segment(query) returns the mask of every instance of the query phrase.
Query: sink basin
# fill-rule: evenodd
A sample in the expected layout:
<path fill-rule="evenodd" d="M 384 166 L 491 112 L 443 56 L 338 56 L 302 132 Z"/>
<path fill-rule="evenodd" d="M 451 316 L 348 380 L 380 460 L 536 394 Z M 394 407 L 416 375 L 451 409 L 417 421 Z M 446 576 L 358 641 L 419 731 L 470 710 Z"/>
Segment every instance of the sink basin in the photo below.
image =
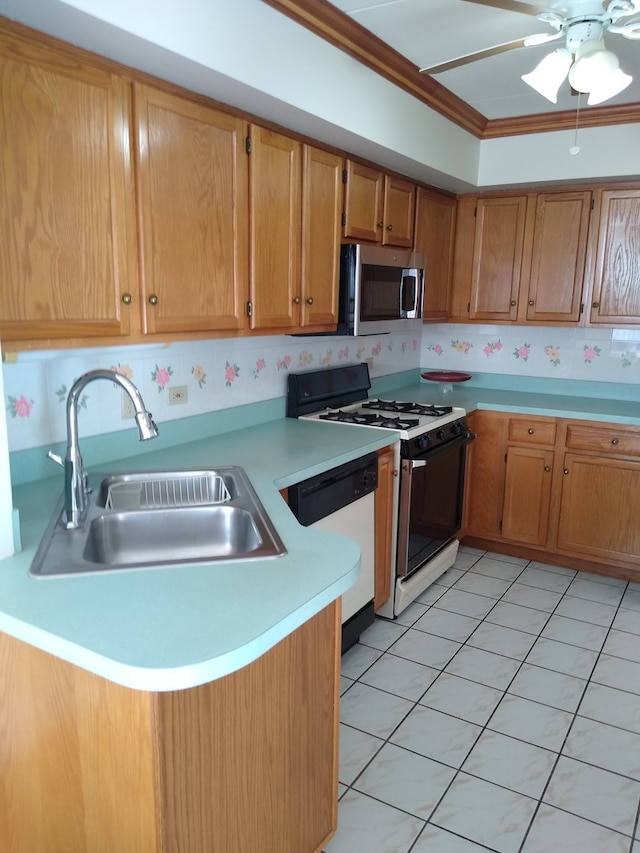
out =
<path fill-rule="evenodd" d="M 236 465 L 222 468 L 194 471 L 153 472 L 113 474 L 96 481 L 90 478 L 92 489 L 86 521 L 81 528 L 67 530 L 60 523 L 63 507 L 61 500 L 38 549 L 30 569 L 31 575 L 42 576 L 77 574 L 119 569 L 132 569 L 275 557 L 286 553 L 286 549 L 261 504 L 243 469 Z"/>

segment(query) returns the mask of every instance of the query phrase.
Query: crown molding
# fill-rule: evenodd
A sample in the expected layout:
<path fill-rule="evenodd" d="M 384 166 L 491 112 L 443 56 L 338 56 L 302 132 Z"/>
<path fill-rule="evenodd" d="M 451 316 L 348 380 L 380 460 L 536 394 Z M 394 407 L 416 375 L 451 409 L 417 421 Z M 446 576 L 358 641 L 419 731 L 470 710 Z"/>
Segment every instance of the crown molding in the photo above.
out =
<path fill-rule="evenodd" d="M 485 139 L 555 131 L 575 128 L 577 114 L 573 111 L 563 111 L 498 119 L 488 119 L 430 76 L 419 72 L 418 68 L 376 36 L 325 0 L 262 0 L 267 4 L 345 52 L 421 101 L 434 110 L 480 139 Z M 640 122 L 640 103 L 602 107 L 592 107 L 580 113 L 580 128 Z"/>

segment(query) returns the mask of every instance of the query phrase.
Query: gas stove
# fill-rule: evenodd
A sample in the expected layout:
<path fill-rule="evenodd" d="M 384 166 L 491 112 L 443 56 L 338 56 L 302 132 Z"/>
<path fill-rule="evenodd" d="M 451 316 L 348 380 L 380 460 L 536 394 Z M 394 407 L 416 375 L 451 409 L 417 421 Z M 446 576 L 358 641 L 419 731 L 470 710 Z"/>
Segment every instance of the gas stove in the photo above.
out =
<path fill-rule="evenodd" d="M 287 403 L 287 416 L 352 425 L 393 430 L 399 432 L 403 447 L 403 454 L 412 455 L 438 445 L 466 432 L 465 409 L 434 404 L 380 399 L 369 399 L 367 393 L 371 385 L 367 364 L 359 364 L 289 375 Z"/>

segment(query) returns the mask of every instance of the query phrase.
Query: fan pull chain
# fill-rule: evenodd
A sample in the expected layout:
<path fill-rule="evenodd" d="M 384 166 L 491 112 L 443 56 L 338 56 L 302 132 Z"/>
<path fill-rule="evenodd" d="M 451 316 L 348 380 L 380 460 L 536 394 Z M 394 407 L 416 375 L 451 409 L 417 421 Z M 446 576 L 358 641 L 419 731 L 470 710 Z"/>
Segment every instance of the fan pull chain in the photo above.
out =
<path fill-rule="evenodd" d="M 578 92 L 578 96 L 576 116 L 576 121 L 574 138 L 574 142 L 573 146 L 569 148 L 569 153 L 574 156 L 580 152 L 580 147 L 577 143 L 578 139 L 578 129 L 580 106 L 580 102 L 581 94 L 582 93 Z"/>

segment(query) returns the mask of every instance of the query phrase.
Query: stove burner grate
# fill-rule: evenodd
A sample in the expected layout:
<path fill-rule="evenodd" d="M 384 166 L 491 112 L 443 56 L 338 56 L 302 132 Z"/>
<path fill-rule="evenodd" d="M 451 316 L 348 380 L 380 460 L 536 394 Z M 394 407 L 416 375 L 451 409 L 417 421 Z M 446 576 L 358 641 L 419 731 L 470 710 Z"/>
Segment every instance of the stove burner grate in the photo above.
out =
<path fill-rule="evenodd" d="M 381 427 L 390 429 L 407 430 L 414 428 L 419 425 L 419 419 L 415 418 L 393 417 L 383 415 L 379 413 L 353 412 L 349 412 L 341 410 L 334 410 L 319 415 L 319 419 L 337 422 Z"/>
<path fill-rule="evenodd" d="M 431 404 L 422 404 L 410 402 L 387 401 L 380 399 L 373 399 L 362 404 L 362 408 L 372 409 L 402 413 L 424 415 L 438 417 L 452 412 L 452 406 L 438 406 Z"/>

